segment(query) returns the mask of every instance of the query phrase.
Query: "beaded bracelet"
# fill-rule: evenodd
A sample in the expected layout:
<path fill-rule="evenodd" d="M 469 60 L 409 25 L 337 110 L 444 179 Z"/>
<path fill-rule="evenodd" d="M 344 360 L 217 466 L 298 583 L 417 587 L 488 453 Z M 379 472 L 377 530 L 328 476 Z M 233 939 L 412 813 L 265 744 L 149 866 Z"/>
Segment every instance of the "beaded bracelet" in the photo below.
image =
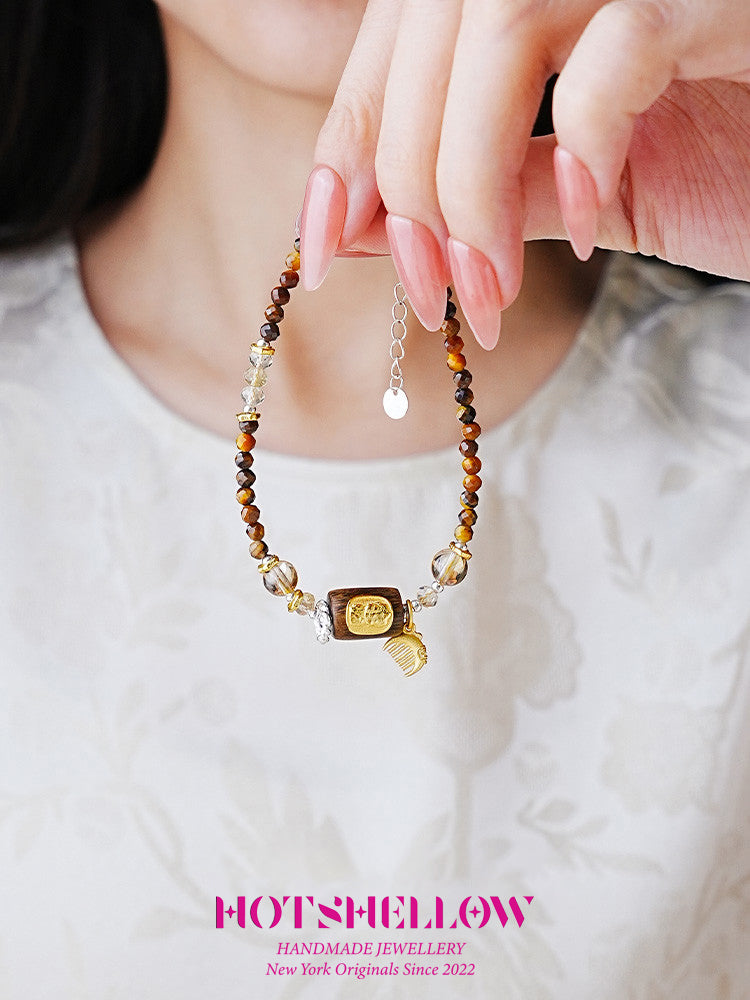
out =
<path fill-rule="evenodd" d="M 269 552 L 256 500 L 253 450 L 266 384 L 285 307 L 299 280 L 300 255 L 298 238 L 270 298 L 259 340 L 252 344 L 242 397 L 246 406 L 237 416 L 240 432 L 237 438 L 237 495 L 250 544 L 250 556 L 257 561 L 265 588 L 273 595 L 286 597 L 288 611 L 309 617 L 314 623 L 318 641 L 324 643 L 331 639 L 386 638 L 385 648 L 408 676 L 415 673 L 426 663 L 427 653 L 421 634 L 414 629 L 414 613 L 435 606 L 442 589 L 458 584 L 465 578 L 471 553 L 466 545 L 472 538 L 481 481 L 477 439 L 481 432 L 473 405 L 472 378 L 461 350 L 464 346 L 450 287 L 447 291 L 445 319 L 440 329 L 444 335 L 448 367 L 453 374 L 458 421 L 462 424 L 462 440 L 459 447 L 464 475 L 459 522 L 449 547 L 436 552 L 431 565 L 433 583 L 419 587 L 415 598 L 403 601 L 397 589 L 378 587 L 336 589 L 329 592 L 326 599 L 318 600 L 310 593 L 297 588 L 298 572 L 292 564 Z"/>

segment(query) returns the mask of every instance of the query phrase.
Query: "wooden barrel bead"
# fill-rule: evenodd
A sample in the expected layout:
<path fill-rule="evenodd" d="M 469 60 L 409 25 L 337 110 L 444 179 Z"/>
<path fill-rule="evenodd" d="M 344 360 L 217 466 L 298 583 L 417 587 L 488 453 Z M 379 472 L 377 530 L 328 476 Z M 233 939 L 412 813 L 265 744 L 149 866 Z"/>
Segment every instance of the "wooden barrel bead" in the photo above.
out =
<path fill-rule="evenodd" d="M 460 495 L 460 501 L 463 506 L 469 509 L 474 509 L 478 504 L 479 500 L 477 492 L 465 491 Z"/>
<path fill-rule="evenodd" d="M 241 432 L 236 439 L 236 444 L 239 452 L 251 452 L 256 443 L 256 440 L 252 434 Z"/>
<path fill-rule="evenodd" d="M 468 425 L 472 424 L 476 416 L 476 410 L 471 406 L 462 406 L 458 408 L 457 419 L 461 422 Z"/>
<path fill-rule="evenodd" d="M 253 541 L 250 545 L 249 550 L 251 557 L 257 560 L 264 558 L 268 553 L 268 545 L 263 541 Z"/>
<path fill-rule="evenodd" d="M 251 469 L 240 469 L 236 476 L 236 481 L 240 487 L 251 487 L 255 483 L 256 475 Z"/>
<path fill-rule="evenodd" d="M 466 490 L 471 493 L 476 493 L 481 488 L 482 482 L 481 478 L 477 475 L 467 475 L 463 481 L 463 485 Z"/>
<path fill-rule="evenodd" d="M 258 522 L 248 527 L 246 532 L 251 541 L 259 541 L 263 539 L 265 530 L 263 525 Z"/>
<path fill-rule="evenodd" d="M 453 377 L 454 384 L 460 389 L 468 387 L 472 381 L 472 373 L 467 369 L 455 373 Z"/>
<path fill-rule="evenodd" d="M 271 297 L 273 304 L 280 306 L 286 305 L 290 300 L 291 296 L 288 288 L 282 286 L 278 286 L 273 288 L 271 293 Z"/>
<path fill-rule="evenodd" d="M 475 456 L 465 458 L 462 462 L 462 467 L 467 475 L 475 475 L 481 470 L 482 464 L 480 459 Z"/>
<path fill-rule="evenodd" d="M 471 526 L 475 524 L 477 519 L 477 512 L 473 509 L 463 508 L 459 515 L 459 520 L 462 525 Z"/>
<path fill-rule="evenodd" d="M 270 343 L 276 340 L 280 333 L 278 325 L 273 322 L 264 323 L 260 328 L 260 333 L 262 338 L 266 343 Z"/>
<path fill-rule="evenodd" d="M 447 351 L 452 354 L 460 354 L 465 346 L 462 338 L 457 334 L 447 335 L 444 341 L 444 345 Z"/>
<path fill-rule="evenodd" d="M 266 319 L 272 323 L 279 323 L 284 317 L 284 312 L 282 306 L 272 304 L 267 307 L 264 313 Z"/>
<path fill-rule="evenodd" d="M 462 432 L 464 439 L 469 440 L 475 440 L 481 433 L 481 428 L 479 424 L 475 423 L 468 423 L 463 427 Z"/>
<path fill-rule="evenodd" d="M 250 504 L 242 507 L 241 514 L 242 520 L 249 525 L 254 525 L 258 522 L 260 515 L 260 510 L 256 505 Z"/>
<path fill-rule="evenodd" d="M 461 454 L 467 457 L 471 457 L 476 456 L 478 449 L 478 443 L 474 440 L 463 440 L 458 447 Z"/>
<path fill-rule="evenodd" d="M 467 388 L 461 388 L 456 390 L 454 397 L 456 402 L 461 405 L 468 405 L 473 402 L 474 396 L 473 392 Z"/>
<path fill-rule="evenodd" d="M 235 463 L 239 469 L 248 469 L 254 464 L 254 457 L 252 453 L 239 451 L 235 458 Z"/>
<path fill-rule="evenodd" d="M 236 497 L 239 503 L 243 505 L 248 505 L 252 504 L 255 498 L 255 491 L 249 487 L 240 487 L 236 493 Z"/>
<path fill-rule="evenodd" d="M 448 366 L 453 372 L 461 371 L 466 367 L 466 360 L 464 355 L 460 353 L 457 354 L 448 354 L 447 361 Z"/>
<path fill-rule="evenodd" d="M 468 543 L 473 537 L 473 531 L 470 526 L 460 525 L 455 529 L 454 536 L 458 542 Z"/>
<path fill-rule="evenodd" d="M 299 275 L 297 271 L 293 270 L 285 270 L 280 276 L 279 280 L 280 286 L 286 289 L 293 289 L 298 285 L 299 279 Z"/>

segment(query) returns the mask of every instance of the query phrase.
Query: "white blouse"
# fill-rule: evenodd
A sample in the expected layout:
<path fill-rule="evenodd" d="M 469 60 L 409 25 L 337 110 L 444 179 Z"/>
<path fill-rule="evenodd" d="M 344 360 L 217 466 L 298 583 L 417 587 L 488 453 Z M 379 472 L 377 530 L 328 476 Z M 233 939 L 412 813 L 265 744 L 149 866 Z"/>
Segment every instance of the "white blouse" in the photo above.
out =
<path fill-rule="evenodd" d="M 484 998 L 498 1000 L 746 1000 L 750 971 L 750 290 L 734 283 L 706 290 L 680 271 L 622 256 L 613 259 L 593 307 L 563 365 L 518 413 L 480 438 L 484 486 L 468 578 L 415 620 L 430 651 L 427 667 L 408 681 L 376 642 L 318 644 L 311 624 L 265 592 L 249 557 L 234 495 L 234 444 L 193 426 L 163 407 L 111 349 L 86 308 L 72 246 L 63 241 L 0 263 L 0 996 L 9 1000 L 203 1000 L 209 998 Z M 410 594 L 429 580 L 430 557 L 452 537 L 456 510 L 457 449 L 392 460 L 343 462 L 265 454 L 261 438 L 257 460 L 259 500 L 273 548 L 304 572 L 304 585 L 321 597 L 333 586 L 388 585 Z M 420 512 L 399 547 L 390 546 L 393 522 L 403 510 Z M 382 918 L 383 897 L 407 922 Z M 436 927 L 437 897 L 443 901 L 445 928 Z"/>

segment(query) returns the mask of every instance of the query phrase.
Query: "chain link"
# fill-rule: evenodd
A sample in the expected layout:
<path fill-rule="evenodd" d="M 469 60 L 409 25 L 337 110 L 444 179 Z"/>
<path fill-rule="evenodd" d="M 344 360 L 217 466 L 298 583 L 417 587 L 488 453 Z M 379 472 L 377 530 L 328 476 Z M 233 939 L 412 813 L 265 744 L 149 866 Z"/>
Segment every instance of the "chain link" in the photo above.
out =
<path fill-rule="evenodd" d="M 398 281 L 394 287 L 394 295 L 395 301 L 392 307 L 392 319 L 391 330 L 392 342 L 390 348 L 390 356 L 392 360 L 390 386 L 390 390 L 394 392 L 402 388 L 404 380 L 400 364 L 405 355 L 404 341 L 407 334 L 407 328 L 405 322 L 408 310 L 405 300 L 405 290 Z"/>

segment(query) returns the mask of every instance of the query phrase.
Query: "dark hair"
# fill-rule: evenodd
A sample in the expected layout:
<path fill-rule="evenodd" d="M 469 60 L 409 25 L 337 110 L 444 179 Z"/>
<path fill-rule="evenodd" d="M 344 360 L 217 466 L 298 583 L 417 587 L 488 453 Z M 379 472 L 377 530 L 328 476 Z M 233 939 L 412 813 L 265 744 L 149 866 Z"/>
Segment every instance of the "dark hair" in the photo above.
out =
<path fill-rule="evenodd" d="M 78 222 L 84 214 L 126 194 L 144 178 L 153 161 L 163 124 L 166 101 L 166 65 L 158 13 L 152 0 L 2 0 L 0 7 L 0 249 L 28 245 Z"/>

